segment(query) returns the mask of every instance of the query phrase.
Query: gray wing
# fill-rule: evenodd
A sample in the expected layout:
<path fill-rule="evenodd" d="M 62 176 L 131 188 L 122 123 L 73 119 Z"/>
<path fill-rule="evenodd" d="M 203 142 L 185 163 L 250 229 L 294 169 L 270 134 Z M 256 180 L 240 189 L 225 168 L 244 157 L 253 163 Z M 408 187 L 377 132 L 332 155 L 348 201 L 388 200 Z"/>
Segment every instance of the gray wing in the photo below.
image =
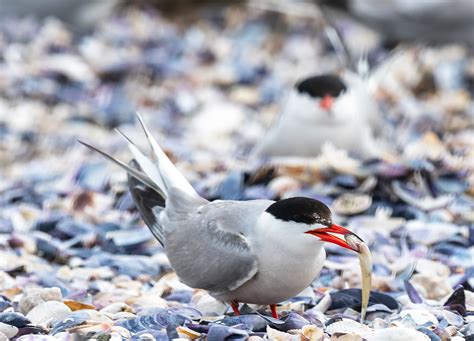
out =
<path fill-rule="evenodd" d="M 180 219 L 166 211 L 166 215 L 174 218 L 167 221 L 165 231 L 165 247 L 171 264 L 182 281 L 191 287 L 205 289 L 215 294 L 219 294 L 236 289 L 253 277 L 258 271 L 258 261 L 245 235 L 255 226 L 256 218 L 273 202 L 265 200 L 243 202 L 235 201 L 217 201 L 204 205 Z"/>

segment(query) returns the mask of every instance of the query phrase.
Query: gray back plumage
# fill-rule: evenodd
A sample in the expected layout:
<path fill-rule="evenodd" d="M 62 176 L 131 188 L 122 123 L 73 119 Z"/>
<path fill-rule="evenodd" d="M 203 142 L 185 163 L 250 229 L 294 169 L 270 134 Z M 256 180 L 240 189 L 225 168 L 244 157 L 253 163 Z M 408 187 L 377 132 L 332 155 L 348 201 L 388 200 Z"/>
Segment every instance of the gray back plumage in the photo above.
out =
<path fill-rule="evenodd" d="M 217 201 L 203 204 L 196 201 L 196 205 L 192 208 L 189 202 L 190 198 L 183 198 L 187 194 L 173 191 L 169 198 L 169 204 L 161 217 L 164 228 L 165 242 L 165 248 L 171 264 L 182 281 L 191 287 L 205 289 L 215 294 L 219 294 L 236 289 L 253 277 L 258 271 L 258 264 L 257 259 L 247 240 L 246 236 L 255 225 L 257 217 L 273 202 L 265 200 L 243 202 L 235 201 Z M 186 209 L 181 206 L 185 203 Z"/>

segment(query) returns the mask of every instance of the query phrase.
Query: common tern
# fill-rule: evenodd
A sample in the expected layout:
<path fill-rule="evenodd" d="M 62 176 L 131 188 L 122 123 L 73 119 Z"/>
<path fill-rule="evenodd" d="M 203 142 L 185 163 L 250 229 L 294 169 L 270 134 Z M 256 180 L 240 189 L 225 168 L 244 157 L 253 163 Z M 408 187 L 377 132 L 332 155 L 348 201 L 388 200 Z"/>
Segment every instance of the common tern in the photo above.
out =
<path fill-rule="evenodd" d="M 264 200 L 239 201 L 223 200 L 209 201 L 201 197 L 168 158 L 139 117 L 138 117 L 151 148 L 153 158 L 148 158 L 127 138 L 128 146 L 135 159 L 129 165 L 84 142 L 79 142 L 104 156 L 127 171 L 129 188 L 143 220 L 164 249 L 171 264 L 181 281 L 190 287 L 204 289 L 217 299 L 231 304 L 235 314 L 239 314 L 239 302 L 270 306 L 273 316 L 277 319 L 276 304 L 294 296 L 309 286 L 319 273 L 325 260 L 324 242 L 332 243 L 360 253 L 359 245 L 353 242 L 354 238 L 361 241 L 355 234 L 343 227 L 333 223 L 330 209 L 320 201 L 303 197 L 294 197 L 278 201 Z"/>
<path fill-rule="evenodd" d="M 380 131 L 381 120 L 376 104 L 368 92 L 369 82 L 358 75 L 347 71 L 340 76 L 336 74 L 324 74 L 309 77 L 298 82 L 290 92 L 281 112 L 278 122 L 272 126 L 266 136 L 254 149 L 251 158 L 287 156 L 295 156 L 310 157 L 317 156 L 325 143 L 330 143 L 337 148 L 346 150 L 364 159 L 378 157 L 380 152 L 374 135 Z"/>

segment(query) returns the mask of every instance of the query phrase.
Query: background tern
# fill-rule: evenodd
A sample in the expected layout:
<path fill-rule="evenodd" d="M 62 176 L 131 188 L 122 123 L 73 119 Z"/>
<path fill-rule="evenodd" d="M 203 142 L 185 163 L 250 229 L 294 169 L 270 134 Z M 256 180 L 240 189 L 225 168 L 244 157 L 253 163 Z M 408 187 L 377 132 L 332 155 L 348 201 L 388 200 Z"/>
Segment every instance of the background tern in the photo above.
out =
<path fill-rule="evenodd" d="M 256 147 L 252 154 L 252 158 L 284 156 L 295 156 L 310 157 L 317 156 L 325 143 L 331 143 L 337 148 L 346 150 L 364 159 L 373 158 L 380 156 L 379 145 L 375 139 L 376 133 L 380 133 L 382 120 L 376 104 L 369 93 L 368 80 L 347 70 L 340 76 L 336 74 L 324 74 L 309 77 L 298 82 L 290 92 L 281 112 L 278 122 L 272 126 L 266 136 Z"/>
<path fill-rule="evenodd" d="M 296 295 L 310 285 L 322 268 L 325 258 L 323 242 L 331 242 L 359 253 L 359 248 L 352 243 L 348 243 L 344 238 L 355 235 L 345 228 L 333 223 L 329 208 L 321 202 L 310 198 L 296 197 L 278 201 L 262 200 L 240 201 L 216 201 L 210 202 L 198 195 L 191 185 L 175 167 L 150 134 L 140 117 L 139 118 L 153 153 L 153 160 L 147 157 L 127 138 L 129 148 L 135 159 L 128 165 L 86 143 L 80 142 L 111 160 L 129 173 L 129 188 L 140 213 L 152 233 L 163 246 L 171 264 L 182 282 L 191 287 L 208 290 L 216 299 L 230 303 L 235 313 L 239 313 L 238 306 L 239 302 L 263 305 L 270 305 L 273 317 L 277 318 L 276 304 Z"/>

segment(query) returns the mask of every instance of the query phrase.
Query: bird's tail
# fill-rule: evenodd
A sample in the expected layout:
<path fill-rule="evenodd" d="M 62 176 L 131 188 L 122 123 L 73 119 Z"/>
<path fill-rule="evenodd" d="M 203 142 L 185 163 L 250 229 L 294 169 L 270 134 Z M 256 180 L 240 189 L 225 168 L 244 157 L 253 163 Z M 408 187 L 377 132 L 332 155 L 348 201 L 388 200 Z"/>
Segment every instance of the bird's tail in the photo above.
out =
<path fill-rule="evenodd" d="M 192 197 L 199 196 L 191 185 L 178 170 L 169 159 L 149 132 L 142 119 L 137 112 L 137 117 L 144 131 L 152 152 L 152 158 L 147 158 L 130 139 L 117 129 L 117 132 L 127 140 L 129 149 L 136 160 L 129 165 L 115 158 L 103 151 L 87 143 L 80 141 L 79 142 L 89 148 L 99 153 L 126 171 L 132 177 L 137 181 L 128 181 L 132 194 L 142 216 L 149 227 L 160 242 L 162 242 L 162 232 L 157 219 L 157 214 L 164 206 L 172 188 L 178 189 L 182 193 L 186 194 Z M 141 197 L 147 200 L 140 200 Z"/>
<path fill-rule="evenodd" d="M 197 195 L 192 186 L 172 163 L 158 144 L 155 139 L 151 136 L 140 115 L 137 113 L 137 117 L 143 129 L 152 152 L 152 157 L 150 158 L 140 151 L 136 145 L 124 134 L 120 131 L 116 130 L 128 143 L 128 147 L 138 164 L 139 169 L 132 167 L 91 145 L 82 141 L 78 142 L 99 153 L 126 171 L 129 175 L 133 177 L 143 184 L 153 189 L 166 199 L 171 188 L 176 188 L 190 195 Z"/>

